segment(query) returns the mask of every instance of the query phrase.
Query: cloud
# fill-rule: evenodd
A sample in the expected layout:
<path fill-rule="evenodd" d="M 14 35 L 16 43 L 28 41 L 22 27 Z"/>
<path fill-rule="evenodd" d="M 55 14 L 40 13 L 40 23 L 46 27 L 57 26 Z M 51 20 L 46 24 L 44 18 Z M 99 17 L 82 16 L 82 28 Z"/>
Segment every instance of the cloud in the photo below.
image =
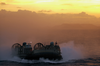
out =
<path fill-rule="evenodd" d="M 61 5 L 73 6 L 72 4 L 63 4 Z"/>
<path fill-rule="evenodd" d="M 41 11 L 37 11 L 40 12 L 52 12 L 52 10 L 39 10 Z"/>
<path fill-rule="evenodd" d="M 1 1 L 0 5 L 8 5 L 6 3 L 2 2 Z"/>
<path fill-rule="evenodd" d="M 19 8 L 23 8 L 21 7 L 16 7 Z"/>
<path fill-rule="evenodd" d="M 88 15 L 84 12 L 82 12 L 78 14 L 84 15 Z"/>
<path fill-rule="evenodd" d="M 63 10 L 68 10 L 66 9 L 60 9 Z"/>

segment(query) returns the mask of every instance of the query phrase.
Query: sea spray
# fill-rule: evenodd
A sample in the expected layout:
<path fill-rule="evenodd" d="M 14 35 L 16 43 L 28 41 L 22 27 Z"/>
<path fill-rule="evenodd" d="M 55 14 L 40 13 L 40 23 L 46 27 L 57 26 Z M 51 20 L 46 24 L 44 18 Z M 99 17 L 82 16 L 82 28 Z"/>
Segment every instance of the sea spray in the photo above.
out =
<path fill-rule="evenodd" d="M 74 59 L 79 59 L 83 58 L 82 54 L 81 49 L 80 47 L 75 47 L 74 45 L 74 41 L 69 41 L 71 42 L 65 43 L 60 44 L 62 56 L 63 57 L 63 61 L 68 61 Z M 80 48 L 80 49 L 79 50 L 79 48 Z"/>

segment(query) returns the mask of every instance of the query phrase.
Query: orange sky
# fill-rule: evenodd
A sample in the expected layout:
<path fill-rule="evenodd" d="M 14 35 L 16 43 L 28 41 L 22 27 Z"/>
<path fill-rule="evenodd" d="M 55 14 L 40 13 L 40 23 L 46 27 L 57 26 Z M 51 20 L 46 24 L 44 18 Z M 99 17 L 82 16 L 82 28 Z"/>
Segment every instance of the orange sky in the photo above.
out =
<path fill-rule="evenodd" d="M 29 10 L 37 12 L 52 13 L 76 13 L 85 12 L 91 15 L 96 15 L 94 16 L 100 17 L 100 0 L 0 0 L 0 9 L 4 9 L 12 11 L 16 11 L 20 9 L 25 10 Z"/>

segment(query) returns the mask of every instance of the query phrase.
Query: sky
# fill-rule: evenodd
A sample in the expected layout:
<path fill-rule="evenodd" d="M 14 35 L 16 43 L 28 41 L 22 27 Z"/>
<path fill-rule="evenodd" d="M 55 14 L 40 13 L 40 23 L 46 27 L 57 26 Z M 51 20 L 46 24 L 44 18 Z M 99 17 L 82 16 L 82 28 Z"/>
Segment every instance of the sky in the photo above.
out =
<path fill-rule="evenodd" d="M 38 13 L 39 12 L 48 13 L 46 14 L 59 13 L 69 13 L 73 14 L 77 13 L 86 12 L 87 14 L 94 15 L 97 17 L 100 17 L 100 0 L 0 0 L 0 9 L 4 9 L 10 11 L 18 11 L 19 9 L 22 10 L 27 10 L 34 11 Z"/>

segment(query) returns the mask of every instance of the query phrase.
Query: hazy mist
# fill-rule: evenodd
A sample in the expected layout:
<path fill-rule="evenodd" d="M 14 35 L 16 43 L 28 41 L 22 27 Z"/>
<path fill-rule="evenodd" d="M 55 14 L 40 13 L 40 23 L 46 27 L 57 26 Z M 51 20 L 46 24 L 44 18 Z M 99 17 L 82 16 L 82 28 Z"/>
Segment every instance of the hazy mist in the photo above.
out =
<path fill-rule="evenodd" d="M 9 46 L 10 47 L 15 43 L 17 42 L 22 44 L 22 42 L 32 42 L 32 44 L 36 44 L 38 42 L 42 42 L 44 44 L 48 44 L 52 41 L 56 41 L 60 44 L 61 43 L 66 43 L 70 41 L 74 41 L 75 46 L 81 45 L 78 47 L 83 47 L 84 45 L 85 50 L 83 50 L 86 54 L 88 49 L 91 54 L 93 54 L 95 52 L 96 55 L 100 54 L 99 52 L 100 36 L 100 18 L 96 18 L 95 16 L 89 15 L 84 12 L 77 14 L 46 14 L 33 12 L 25 10 L 18 10 L 17 12 L 13 12 L 4 10 L 1 10 L 0 13 L 0 46 L 4 46 L 3 45 L 7 47 Z"/>
<path fill-rule="evenodd" d="M 63 32 L 59 30 L 61 30 L 72 29 L 70 30 L 77 29 L 99 29 L 100 27 L 97 27 L 100 26 L 100 18 L 97 18 L 94 16 L 89 15 L 84 12 L 77 14 L 49 14 L 37 13 L 25 10 L 18 10 L 18 12 L 14 12 L 3 10 L 1 10 L 0 13 L 0 42 L 5 42 L 6 40 L 6 42 L 10 40 L 10 41 L 15 40 L 13 41 L 19 42 L 28 41 L 39 42 L 43 41 L 44 42 L 48 40 L 49 41 L 53 40 L 55 37 L 64 36 L 62 35 L 67 35 L 67 32 Z M 57 41 L 56 39 L 53 41 Z M 54 35 L 51 34 L 54 33 Z M 58 34 L 61 33 L 60 35 Z M 64 37 L 59 37 L 62 38 Z M 95 26 L 96 24 L 97 26 Z M 68 38 L 67 36 L 66 38 Z M 53 30 L 55 31 L 52 31 Z"/>

